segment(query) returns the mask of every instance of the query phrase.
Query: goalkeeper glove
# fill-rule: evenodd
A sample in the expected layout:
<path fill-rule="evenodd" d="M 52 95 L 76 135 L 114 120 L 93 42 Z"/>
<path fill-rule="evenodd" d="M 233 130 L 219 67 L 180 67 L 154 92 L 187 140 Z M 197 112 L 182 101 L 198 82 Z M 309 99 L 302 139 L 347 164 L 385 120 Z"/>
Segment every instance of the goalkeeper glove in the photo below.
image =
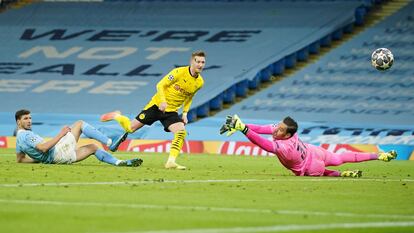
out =
<path fill-rule="evenodd" d="M 232 118 L 231 122 L 229 126 L 231 126 L 228 128 L 234 129 L 240 131 L 245 134 L 247 133 L 248 129 L 245 124 L 244 124 L 238 116 L 238 115 L 235 114 Z"/>
<path fill-rule="evenodd" d="M 233 115 L 235 116 L 227 116 L 226 119 L 226 123 L 221 127 L 220 132 L 221 134 L 225 132 L 227 132 L 227 136 L 230 136 L 236 132 L 237 130 L 240 131 L 245 134 L 247 133 L 248 129 L 245 125 L 240 119 L 237 115 Z"/>
<path fill-rule="evenodd" d="M 222 134 L 230 130 L 229 126 L 231 122 L 232 118 L 232 116 L 228 115 L 227 114 L 225 123 L 221 126 L 220 130 L 220 134 Z"/>

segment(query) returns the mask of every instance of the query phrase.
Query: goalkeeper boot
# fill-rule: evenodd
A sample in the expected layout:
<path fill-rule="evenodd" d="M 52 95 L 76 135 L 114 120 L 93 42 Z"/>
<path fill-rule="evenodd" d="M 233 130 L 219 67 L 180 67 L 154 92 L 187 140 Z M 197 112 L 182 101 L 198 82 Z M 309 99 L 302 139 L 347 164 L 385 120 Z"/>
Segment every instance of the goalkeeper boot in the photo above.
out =
<path fill-rule="evenodd" d="M 355 170 L 351 171 L 345 171 L 341 172 L 340 176 L 343 177 L 347 177 L 358 178 L 362 176 L 362 171 L 360 170 Z"/>
<path fill-rule="evenodd" d="M 109 147 L 109 150 L 113 152 L 117 151 L 118 148 L 121 143 L 126 140 L 126 139 L 128 135 L 128 133 L 124 133 L 124 134 L 115 139 Z"/>
<path fill-rule="evenodd" d="M 186 170 L 186 167 L 178 164 L 175 162 L 171 161 L 167 161 L 166 165 L 165 163 L 165 168 L 168 169 L 184 170 Z"/>
<path fill-rule="evenodd" d="M 378 160 L 381 160 L 385 162 L 388 162 L 394 159 L 396 159 L 398 154 L 397 153 L 395 150 L 392 150 L 388 152 L 382 152 L 378 153 Z"/>
<path fill-rule="evenodd" d="M 140 166 L 143 162 L 143 160 L 139 158 L 136 158 L 128 160 L 123 160 L 117 165 L 119 166 L 136 167 Z"/>

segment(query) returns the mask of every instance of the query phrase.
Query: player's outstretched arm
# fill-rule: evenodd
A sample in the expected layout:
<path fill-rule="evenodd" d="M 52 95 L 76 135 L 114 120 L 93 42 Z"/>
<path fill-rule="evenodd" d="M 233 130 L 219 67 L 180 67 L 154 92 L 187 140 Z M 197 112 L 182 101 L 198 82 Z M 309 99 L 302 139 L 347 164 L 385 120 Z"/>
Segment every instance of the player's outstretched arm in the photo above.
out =
<path fill-rule="evenodd" d="M 246 124 L 247 128 L 248 126 L 249 130 L 251 130 L 259 134 L 272 134 L 274 130 L 274 129 L 273 125 L 260 125 L 250 124 Z"/>

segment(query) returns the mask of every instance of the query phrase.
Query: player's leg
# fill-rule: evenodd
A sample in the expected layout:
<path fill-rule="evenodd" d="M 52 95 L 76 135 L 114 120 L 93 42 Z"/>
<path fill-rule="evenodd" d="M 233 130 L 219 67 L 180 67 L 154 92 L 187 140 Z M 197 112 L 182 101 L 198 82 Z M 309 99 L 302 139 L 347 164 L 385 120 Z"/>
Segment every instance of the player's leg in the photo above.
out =
<path fill-rule="evenodd" d="M 75 128 L 77 132 L 79 127 L 80 127 L 80 133 L 83 133 L 86 137 L 97 140 L 98 141 L 107 146 L 109 146 L 112 144 L 112 140 L 94 127 L 87 123 L 87 122 L 81 120 L 79 121 L 78 121 L 73 125 L 72 132 Z"/>
<path fill-rule="evenodd" d="M 112 144 L 109 147 L 110 150 L 114 152 L 118 149 L 119 145 L 124 141 L 125 141 L 129 133 L 132 133 L 138 130 L 144 126 L 145 125 L 136 119 L 134 119 L 130 122 L 128 118 L 124 118 L 129 122 L 127 128 L 128 126 L 128 132 L 127 129 L 124 127 L 123 127 L 126 132 L 120 135 L 116 138 L 114 139 Z M 120 125 L 124 124 L 117 120 Z"/>
<path fill-rule="evenodd" d="M 168 126 L 168 130 L 174 134 L 174 137 L 171 143 L 171 146 L 169 156 L 164 168 L 169 168 L 181 170 L 185 170 L 187 168 L 183 166 L 176 163 L 176 159 L 178 156 L 183 146 L 185 139 L 186 135 L 187 135 L 184 124 L 183 122 L 177 122 Z"/>
<path fill-rule="evenodd" d="M 337 166 L 346 163 L 356 163 L 365 161 L 376 160 L 378 159 L 378 154 L 374 153 L 369 153 L 355 152 L 349 151 L 338 154 L 326 151 L 325 154 L 325 165 L 328 166 Z"/>
<path fill-rule="evenodd" d="M 80 136 L 82 133 L 81 126 L 82 128 L 82 121 L 76 121 L 75 123 L 70 126 L 71 130 L 71 132 L 73 135 L 77 143 L 78 139 L 79 141 Z"/>
<path fill-rule="evenodd" d="M 131 123 L 129 118 L 123 115 L 122 115 L 120 111 L 112 111 L 114 112 L 109 112 L 102 115 L 101 114 L 100 120 L 103 122 L 111 121 L 113 120 L 117 121 L 122 128 L 127 132 L 129 133 L 132 132 L 131 129 Z"/>
<path fill-rule="evenodd" d="M 97 145 L 93 144 L 88 144 L 77 149 L 76 152 L 76 162 L 81 161 L 87 158 L 91 155 L 94 154 L 97 159 L 101 161 L 112 165 L 119 166 L 139 166 L 142 164 L 142 160 L 138 158 L 133 159 L 129 160 L 120 160 L 116 158 L 109 153 L 104 150 L 99 148 Z"/>
<path fill-rule="evenodd" d="M 121 126 L 125 130 L 125 134 L 119 135 L 115 140 L 114 138 L 113 144 L 108 148 L 113 152 L 117 150 L 120 144 L 125 141 L 129 133 L 133 133 L 141 128 L 145 125 L 150 125 L 158 119 L 158 107 L 155 105 L 151 107 L 140 112 L 136 117 L 136 118 L 131 121 L 127 117 L 120 115 L 120 112 L 106 113 L 111 116 L 105 116 L 106 114 L 102 115 L 101 118 L 102 121 L 107 121 L 112 118 L 116 120 Z"/>
<path fill-rule="evenodd" d="M 331 170 L 325 169 L 324 174 L 323 172 L 323 176 L 339 177 L 341 174 L 341 172 L 335 170 Z"/>

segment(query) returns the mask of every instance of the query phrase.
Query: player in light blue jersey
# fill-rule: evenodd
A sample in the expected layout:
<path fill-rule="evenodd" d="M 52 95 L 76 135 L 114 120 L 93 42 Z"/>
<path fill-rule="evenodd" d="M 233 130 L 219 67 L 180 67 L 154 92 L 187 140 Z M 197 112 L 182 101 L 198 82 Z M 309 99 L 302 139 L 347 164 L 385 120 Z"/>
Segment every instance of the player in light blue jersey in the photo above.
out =
<path fill-rule="evenodd" d="M 64 126 L 56 136 L 46 142 L 43 138 L 31 131 L 32 122 L 32 118 L 29 110 L 22 109 L 16 112 L 15 117 L 17 126 L 16 145 L 16 157 L 18 163 L 37 163 L 39 162 L 49 164 L 69 164 L 81 161 L 94 154 L 100 161 L 117 166 L 140 166 L 143 162 L 141 158 L 136 158 L 128 160 L 120 160 L 112 156 L 111 154 L 100 148 L 95 144 L 89 144 L 77 148 L 77 143 L 82 133 L 89 138 L 94 139 L 108 146 L 111 146 L 112 140 L 84 121 L 77 121 L 70 127 Z"/>

